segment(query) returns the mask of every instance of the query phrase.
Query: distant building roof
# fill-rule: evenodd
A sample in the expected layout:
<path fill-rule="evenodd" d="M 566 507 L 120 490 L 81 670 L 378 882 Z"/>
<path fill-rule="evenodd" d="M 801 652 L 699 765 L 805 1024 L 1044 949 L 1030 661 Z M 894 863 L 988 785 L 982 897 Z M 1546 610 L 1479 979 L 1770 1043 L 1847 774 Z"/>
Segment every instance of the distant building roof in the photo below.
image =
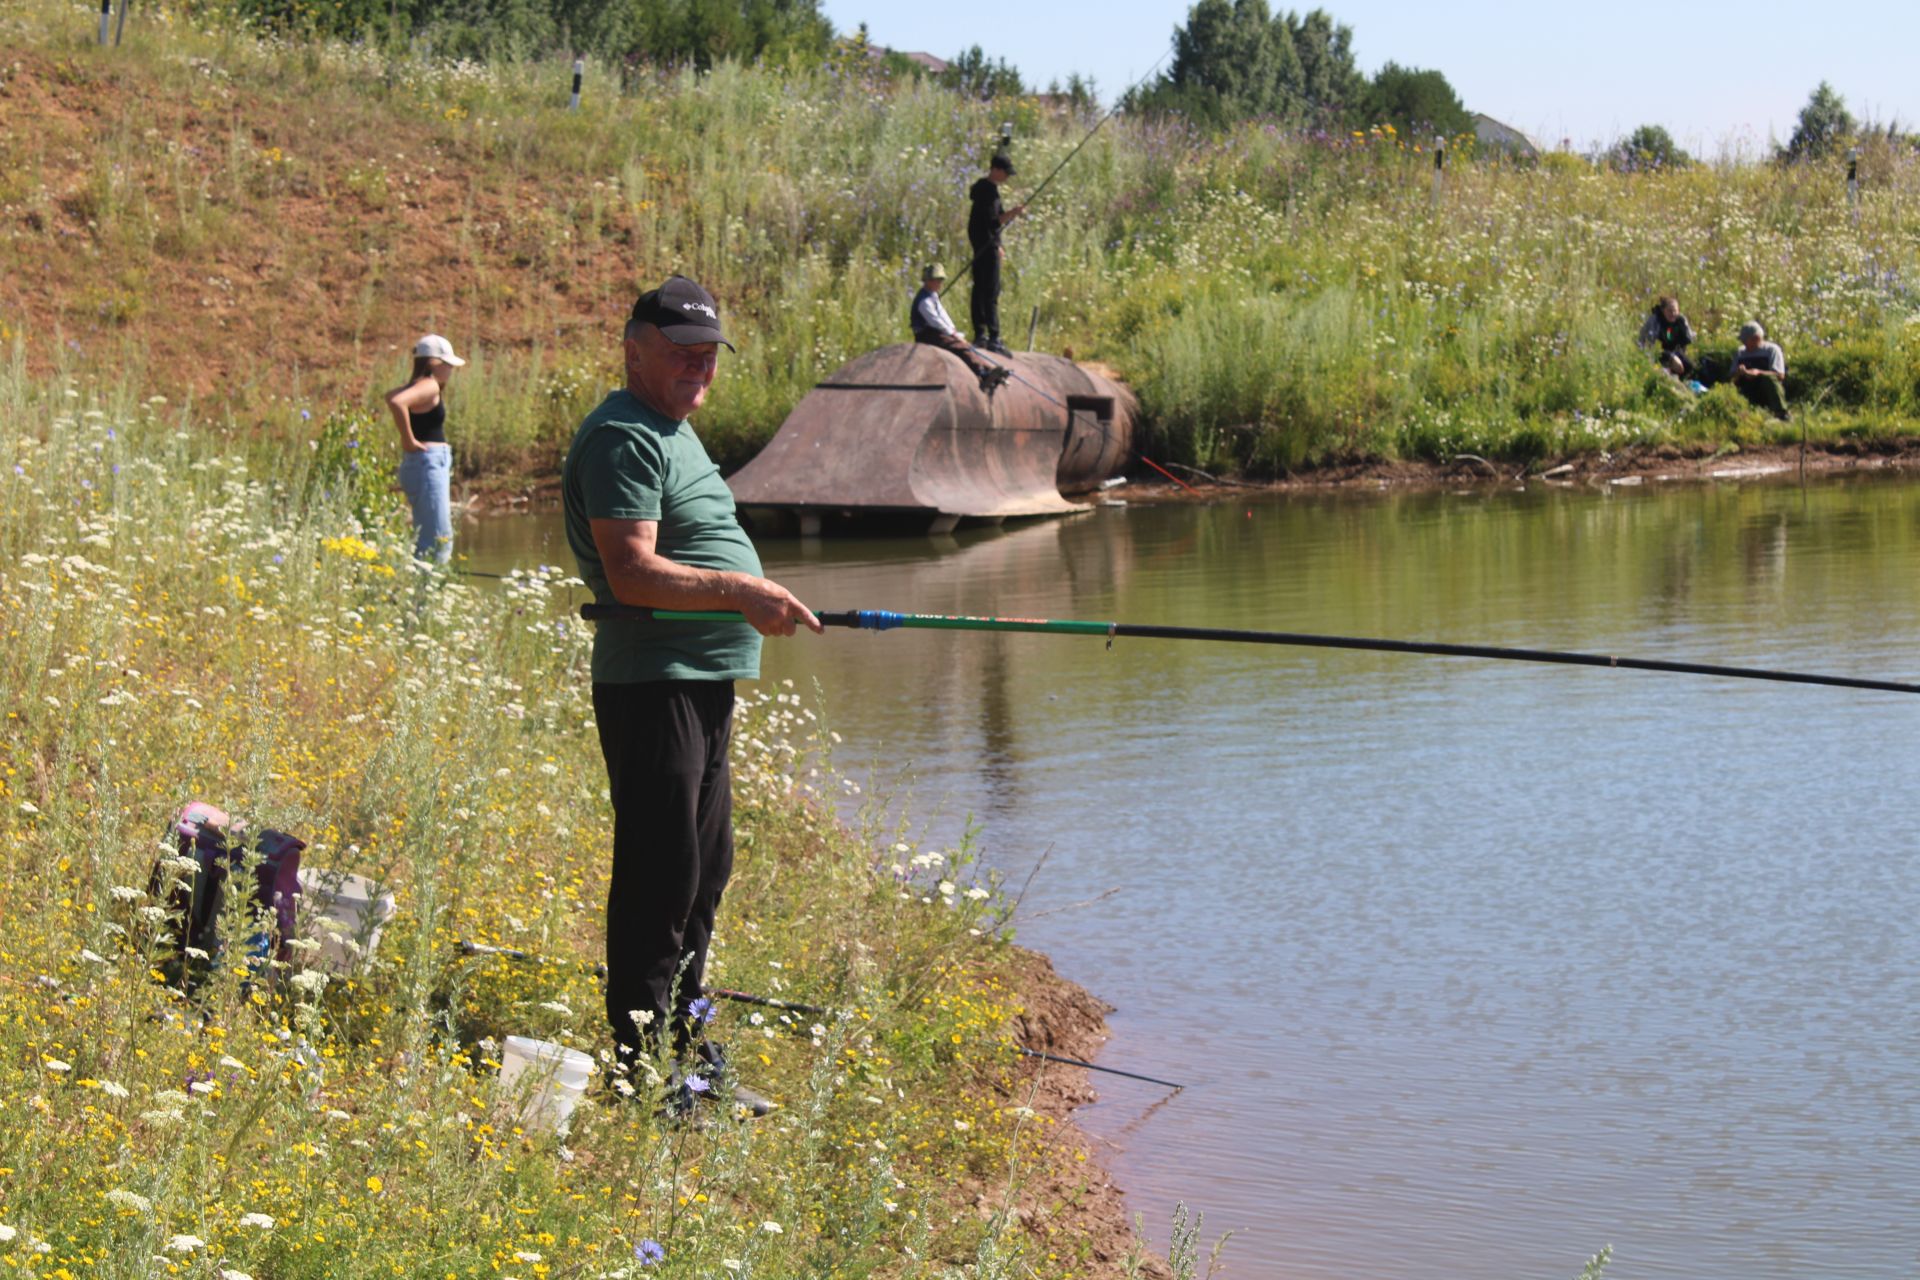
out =
<path fill-rule="evenodd" d="M 916 51 L 894 50 L 884 46 L 869 44 L 869 53 L 876 58 L 883 58 L 898 51 L 899 55 L 937 75 L 947 70 L 950 65 L 947 61 L 929 53 Z"/>
<path fill-rule="evenodd" d="M 1477 143 L 1482 147 L 1497 148 L 1537 155 L 1546 149 L 1528 134 L 1482 113 L 1471 113 Z"/>

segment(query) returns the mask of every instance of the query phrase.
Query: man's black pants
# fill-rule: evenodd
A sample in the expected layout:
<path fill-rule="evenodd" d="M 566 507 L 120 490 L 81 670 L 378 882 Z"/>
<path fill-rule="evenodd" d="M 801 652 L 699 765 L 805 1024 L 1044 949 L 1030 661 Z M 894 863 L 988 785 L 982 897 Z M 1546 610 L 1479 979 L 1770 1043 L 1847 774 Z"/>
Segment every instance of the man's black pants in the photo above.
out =
<path fill-rule="evenodd" d="M 975 254 L 972 264 L 972 291 L 970 303 L 971 318 L 975 343 L 1000 340 L 998 305 L 1001 283 L 1001 262 L 998 247 L 990 247 Z"/>
<path fill-rule="evenodd" d="M 1735 378 L 1735 385 L 1740 394 L 1750 403 L 1771 413 L 1778 419 L 1788 420 L 1790 416 L 1785 397 L 1783 384 L 1780 380 L 1769 376 Z"/>
<path fill-rule="evenodd" d="M 614 850 L 607 911 L 607 1012 L 617 1047 L 625 1054 L 652 1051 L 668 1028 L 674 1053 L 684 1053 L 697 1026 L 688 1008 L 703 995 L 703 972 L 718 906 L 731 872 L 733 858 L 729 748 L 734 689 L 732 681 L 672 680 L 637 684 L 594 684 L 593 701 L 614 813 Z M 647 1027 L 635 1026 L 634 1010 L 653 1015 Z"/>
<path fill-rule="evenodd" d="M 981 375 L 990 372 L 997 366 L 975 353 L 965 340 L 954 334 L 941 331 L 924 329 L 913 332 L 915 344 L 928 345 L 951 352 L 963 361 L 974 374 Z"/>

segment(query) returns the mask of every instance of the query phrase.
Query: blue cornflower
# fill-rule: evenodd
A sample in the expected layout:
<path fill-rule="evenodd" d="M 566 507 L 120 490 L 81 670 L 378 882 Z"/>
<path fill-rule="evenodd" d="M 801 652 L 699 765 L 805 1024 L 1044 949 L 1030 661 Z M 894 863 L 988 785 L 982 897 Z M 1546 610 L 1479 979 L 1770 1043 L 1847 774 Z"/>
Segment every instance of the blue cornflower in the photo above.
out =
<path fill-rule="evenodd" d="M 712 1020 L 715 1015 L 715 1009 L 712 1000 L 703 996 L 691 1003 L 688 1011 L 690 1018 L 704 1023 Z"/>
<path fill-rule="evenodd" d="M 666 1249 L 659 1243 L 649 1237 L 640 1241 L 634 1248 L 634 1257 L 642 1266 L 652 1266 L 664 1260 Z"/>
<path fill-rule="evenodd" d="M 704 1094 L 711 1089 L 710 1083 L 702 1076 L 696 1074 L 687 1076 L 684 1081 L 684 1085 L 692 1094 Z"/>
<path fill-rule="evenodd" d="M 310 410 L 302 408 L 301 413 L 301 417 L 303 421 L 311 420 L 311 414 Z"/>

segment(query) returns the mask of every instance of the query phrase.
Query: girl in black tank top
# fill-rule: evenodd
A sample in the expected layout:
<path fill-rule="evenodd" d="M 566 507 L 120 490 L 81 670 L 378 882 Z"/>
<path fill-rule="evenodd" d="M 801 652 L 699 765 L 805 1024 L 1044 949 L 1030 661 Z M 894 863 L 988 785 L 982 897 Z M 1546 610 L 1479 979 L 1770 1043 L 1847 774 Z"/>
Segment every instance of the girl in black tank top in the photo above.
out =
<path fill-rule="evenodd" d="M 409 501 L 415 533 L 415 556 L 445 562 L 450 558 L 452 537 L 450 496 L 451 454 L 445 431 L 444 389 L 454 369 L 464 364 L 444 337 L 429 334 L 415 345 L 412 375 L 407 384 L 390 392 L 385 398 L 398 429 L 402 451 L 398 477 Z"/>

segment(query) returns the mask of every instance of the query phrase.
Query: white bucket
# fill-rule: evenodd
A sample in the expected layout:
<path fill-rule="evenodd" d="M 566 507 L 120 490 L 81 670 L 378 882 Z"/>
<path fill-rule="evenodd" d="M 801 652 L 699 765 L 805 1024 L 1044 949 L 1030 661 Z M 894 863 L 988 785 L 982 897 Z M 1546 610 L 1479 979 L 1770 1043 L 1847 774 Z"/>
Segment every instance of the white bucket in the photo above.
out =
<path fill-rule="evenodd" d="M 522 1074 L 533 1076 L 532 1088 L 519 1112 L 520 1123 L 530 1129 L 564 1133 L 573 1111 L 583 1095 L 594 1069 L 594 1060 L 587 1054 L 558 1044 L 520 1036 L 506 1037 L 500 1075 L 501 1089 L 513 1092 Z"/>
<path fill-rule="evenodd" d="M 302 933 L 322 944 L 312 966 L 344 974 L 352 971 L 374 952 L 384 925 L 396 912 L 395 898 L 389 893 L 375 895 L 375 883 L 359 875 L 302 868 L 297 873 L 302 899 Z"/>

